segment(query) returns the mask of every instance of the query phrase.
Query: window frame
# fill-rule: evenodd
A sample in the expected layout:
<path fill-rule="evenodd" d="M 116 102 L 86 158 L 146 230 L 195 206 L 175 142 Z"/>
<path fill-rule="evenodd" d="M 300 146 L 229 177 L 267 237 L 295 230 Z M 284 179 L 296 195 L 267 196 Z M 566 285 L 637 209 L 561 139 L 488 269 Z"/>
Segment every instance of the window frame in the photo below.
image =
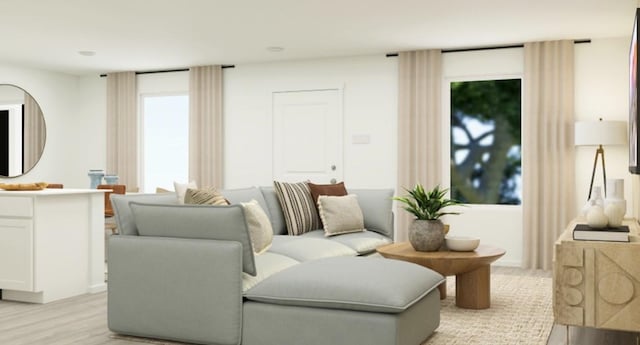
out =
<path fill-rule="evenodd" d="M 524 106 L 523 102 L 524 98 L 524 78 L 522 74 L 516 73 L 498 73 L 500 74 L 476 75 L 465 75 L 443 78 L 442 93 L 442 179 L 443 185 L 451 189 L 451 163 L 450 159 L 451 155 L 451 83 L 456 82 L 466 82 L 495 80 L 518 79 L 521 81 L 521 117 L 522 119 Z M 522 208 L 522 202 L 518 205 L 494 204 L 464 204 L 468 207 L 476 209 L 490 209 L 494 210 L 497 208 Z M 525 174 L 524 164 L 521 164 L 521 176 Z M 522 151 L 522 143 L 521 145 L 521 153 Z M 451 193 L 448 193 L 449 198 Z"/>
<path fill-rule="evenodd" d="M 165 92 L 147 92 L 138 94 L 138 103 L 139 107 L 138 112 L 138 163 L 139 189 L 141 192 L 145 192 L 145 173 L 146 169 L 145 162 L 145 105 L 144 100 L 148 97 L 160 97 L 183 96 L 187 96 L 187 102 L 189 102 L 189 91 L 167 91 Z M 189 140 L 189 133 L 187 133 L 187 140 Z M 189 111 L 187 108 L 187 117 Z M 187 151 L 187 156 L 190 154 Z"/>

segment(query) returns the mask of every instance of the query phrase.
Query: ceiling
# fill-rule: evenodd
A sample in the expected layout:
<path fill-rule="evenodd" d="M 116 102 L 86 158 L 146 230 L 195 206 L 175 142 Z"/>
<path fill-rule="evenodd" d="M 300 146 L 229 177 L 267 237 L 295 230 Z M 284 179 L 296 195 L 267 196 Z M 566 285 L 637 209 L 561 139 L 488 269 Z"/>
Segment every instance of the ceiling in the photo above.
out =
<path fill-rule="evenodd" d="M 0 28 L 3 32 L 0 47 L 0 62 L 79 75 L 129 70 L 143 71 L 213 64 L 230 64 L 376 54 L 418 49 L 482 47 L 554 39 L 594 39 L 608 37 L 630 36 L 638 0 L 335 0 L 102 0 L 0 0 Z M 266 47 L 284 47 L 282 52 L 269 52 Z M 95 56 L 81 56 L 78 51 L 95 51 Z"/>

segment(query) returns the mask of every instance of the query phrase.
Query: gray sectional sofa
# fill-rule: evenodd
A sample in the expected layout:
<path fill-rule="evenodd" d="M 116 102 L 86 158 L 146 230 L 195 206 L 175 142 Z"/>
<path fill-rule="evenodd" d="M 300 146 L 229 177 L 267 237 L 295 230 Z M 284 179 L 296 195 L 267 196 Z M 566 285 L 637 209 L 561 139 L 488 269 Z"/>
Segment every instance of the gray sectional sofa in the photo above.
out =
<path fill-rule="evenodd" d="M 269 216 L 274 233 L 272 247 L 266 252 L 256 256 L 251 249 L 242 206 L 204 206 L 178 205 L 174 193 L 155 194 L 113 195 L 112 201 L 120 235 L 110 237 L 108 244 L 108 326 L 115 333 L 204 344 L 286 345 L 290 344 L 419 345 L 439 326 L 440 302 L 437 286 L 445 280 L 436 272 L 410 263 L 367 256 L 375 252 L 376 247 L 393 241 L 392 190 L 348 190 L 357 195 L 367 231 L 328 237 L 320 230 L 293 237 L 287 234 L 280 204 L 272 187 L 254 187 L 243 189 L 223 190 L 222 194 L 233 204 L 256 199 Z"/>

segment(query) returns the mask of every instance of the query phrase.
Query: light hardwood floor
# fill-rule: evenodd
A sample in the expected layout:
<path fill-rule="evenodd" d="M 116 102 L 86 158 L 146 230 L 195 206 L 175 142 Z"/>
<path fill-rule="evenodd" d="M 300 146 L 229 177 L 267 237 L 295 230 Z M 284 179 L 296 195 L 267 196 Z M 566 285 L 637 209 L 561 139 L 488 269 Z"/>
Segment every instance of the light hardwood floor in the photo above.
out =
<path fill-rule="evenodd" d="M 569 327 L 569 345 L 640 345 L 638 342 L 638 334 L 636 333 L 588 328 L 582 327 L 573 327 Z M 548 339 L 547 345 L 562 345 L 567 344 L 566 337 L 566 326 L 555 324 Z"/>
<path fill-rule="evenodd" d="M 6 301 L 0 301 L 0 344 L 7 345 L 64 345 L 133 344 L 140 343 L 126 340 L 112 338 L 112 334 L 107 327 L 107 315 L 106 292 L 95 294 L 89 294 L 41 305 Z"/>

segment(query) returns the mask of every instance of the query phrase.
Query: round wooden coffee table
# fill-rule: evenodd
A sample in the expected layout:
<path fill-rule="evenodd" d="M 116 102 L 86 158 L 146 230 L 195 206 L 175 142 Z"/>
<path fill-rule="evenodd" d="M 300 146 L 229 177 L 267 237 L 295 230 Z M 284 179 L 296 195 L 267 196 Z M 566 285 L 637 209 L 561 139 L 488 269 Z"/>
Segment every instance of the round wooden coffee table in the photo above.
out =
<path fill-rule="evenodd" d="M 397 259 L 418 264 L 431 269 L 445 276 L 456 275 L 456 305 L 461 308 L 476 309 L 485 309 L 490 307 L 490 264 L 505 254 L 505 250 L 495 247 L 481 244 L 475 251 L 469 252 L 442 251 L 430 252 L 416 252 L 409 242 L 401 242 L 378 247 L 377 251 L 385 258 Z M 438 286 L 442 299 L 446 298 L 446 282 Z"/>

